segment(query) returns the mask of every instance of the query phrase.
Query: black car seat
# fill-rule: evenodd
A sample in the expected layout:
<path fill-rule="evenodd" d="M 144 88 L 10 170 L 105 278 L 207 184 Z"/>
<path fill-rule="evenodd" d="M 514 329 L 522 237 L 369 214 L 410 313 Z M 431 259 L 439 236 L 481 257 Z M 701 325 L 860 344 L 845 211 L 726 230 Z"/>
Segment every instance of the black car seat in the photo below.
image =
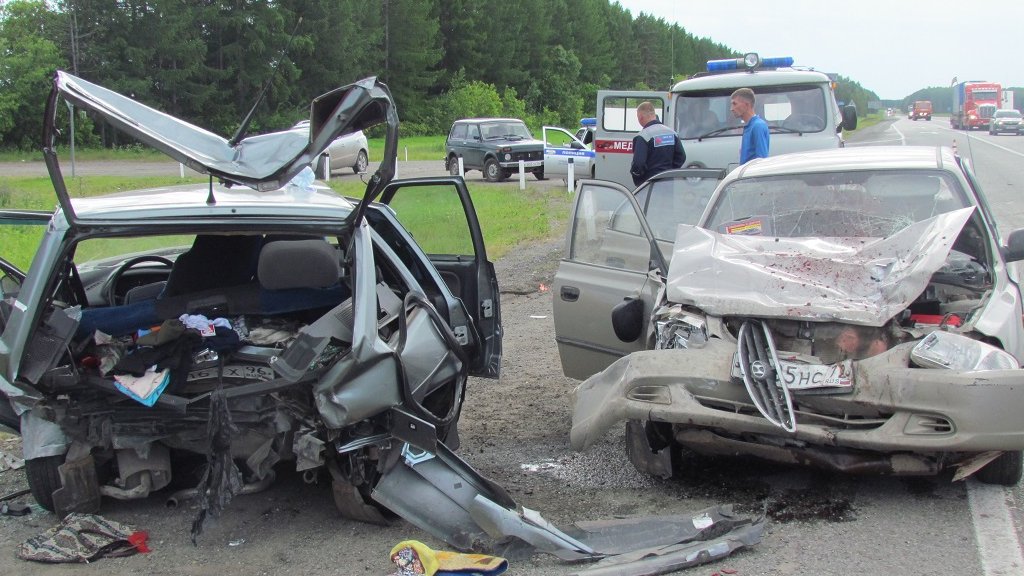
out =
<path fill-rule="evenodd" d="M 262 235 L 197 235 L 191 248 L 177 258 L 168 278 L 162 297 L 169 297 L 216 288 L 234 286 L 248 283 L 254 280 L 263 239 Z"/>

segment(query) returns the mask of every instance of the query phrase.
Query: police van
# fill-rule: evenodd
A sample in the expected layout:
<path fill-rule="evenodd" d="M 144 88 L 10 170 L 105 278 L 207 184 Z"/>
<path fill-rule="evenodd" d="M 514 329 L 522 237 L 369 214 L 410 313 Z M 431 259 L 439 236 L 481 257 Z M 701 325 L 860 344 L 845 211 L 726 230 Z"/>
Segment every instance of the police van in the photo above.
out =
<path fill-rule="evenodd" d="M 633 184 L 629 169 L 632 158 L 632 139 L 641 128 L 636 117 L 636 108 L 642 101 L 651 101 L 660 120 L 675 130 L 680 137 L 686 154 L 686 167 L 692 167 L 730 170 L 738 166 L 740 145 L 744 124 L 730 112 L 730 96 L 737 88 L 747 87 L 755 91 L 755 112 L 768 123 L 770 131 L 770 155 L 839 147 L 843 147 L 842 130 L 854 130 L 857 124 L 856 109 L 851 105 L 840 109 L 835 97 L 833 80 L 823 72 L 793 68 L 793 58 L 762 58 L 751 52 L 742 58 L 708 61 L 707 70 L 675 84 L 670 91 L 632 91 L 600 90 L 597 96 L 597 123 L 594 136 L 595 178 L 614 181 L 632 189 Z"/>

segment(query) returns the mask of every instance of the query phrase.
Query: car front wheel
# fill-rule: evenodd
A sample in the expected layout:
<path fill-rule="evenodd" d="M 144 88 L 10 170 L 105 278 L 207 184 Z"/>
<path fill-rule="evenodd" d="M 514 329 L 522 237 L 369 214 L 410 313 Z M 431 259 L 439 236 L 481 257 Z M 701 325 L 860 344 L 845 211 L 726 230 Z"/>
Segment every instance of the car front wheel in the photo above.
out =
<path fill-rule="evenodd" d="M 448 159 L 448 168 L 450 176 L 460 176 L 458 162 L 458 157 L 453 156 Z"/>
<path fill-rule="evenodd" d="M 981 483 L 1008 486 L 1014 486 L 1019 482 L 1024 471 L 1024 454 L 1020 451 L 1009 451 L 1004 453 L 974 474 Z"/>
<path fill-rule="evenodd" d="M 356 163 L 353 167 L 354 173 L 358 174 L 366 172 L 368 167 L 368 158 L 366 150 L 360 150 L 357 155 Z"/>
<path fill-rule="evenodd" d="M 545 169 L 541 168 L 536 170 L 535 171 L 534 169 L 533 174 L 537 180 L 545 180 L 544 170 Z"/>
<path fill-rule="evenodd" d="M 50 456 L 32 459 L 24 461 L 27 480 L 31 493 L 36 501 L 45 509 L 54 512 L 54 504 L 53 493 L 62 487 L 61 481 L 58 469 L 63 464 L 65 459 L 63 455 Z"/>
<path fill-rule="evenodd" d="M 499 182 L 502 178 L 502 168 L 496 159 L 492 158 L 489 158 L 485 161 L 484 170 L 483 169 L 485 180 L 491 182 Z"/>

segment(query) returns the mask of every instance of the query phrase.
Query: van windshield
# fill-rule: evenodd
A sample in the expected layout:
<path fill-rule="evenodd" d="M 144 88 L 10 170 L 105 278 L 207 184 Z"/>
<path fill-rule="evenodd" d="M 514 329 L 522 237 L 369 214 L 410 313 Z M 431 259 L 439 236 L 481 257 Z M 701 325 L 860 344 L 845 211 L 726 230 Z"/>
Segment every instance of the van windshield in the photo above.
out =
<path fill-rule="evenodd" d="M 790 85 L 786 86 L 755 87 L 755 112 L 767 122 L 770 128 L 779 128 L 781 132 L 822 132 L 827 124 L 826 92 L 819 86 L 811 85 Z M 730 99 L 734 87 L 720 90 L 680 94 L 676 101 L 674 127 L 683 139 L 742 135 L 743 124 L 730 112 Z"/>

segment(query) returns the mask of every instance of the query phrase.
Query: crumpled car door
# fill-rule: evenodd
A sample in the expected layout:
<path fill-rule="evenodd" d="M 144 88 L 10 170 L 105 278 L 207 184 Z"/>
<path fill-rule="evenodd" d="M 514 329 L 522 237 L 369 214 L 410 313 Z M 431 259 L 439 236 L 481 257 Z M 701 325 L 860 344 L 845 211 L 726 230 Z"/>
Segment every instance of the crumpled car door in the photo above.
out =
<path fill-rule="evenodd" d="M 495 378 L 499 376 L 502 350 L 501 341 L 501 318 L 498 285 L 493 264 L 488 260 L 482 232 L 468 189 L 463 179 L 451 177 L 391 181 L 381 194 L 380 201 L 390 206 L 401 225 L 417 240 L 407 242 L 406 249 L 421 252 L 434 264 L 440 280 L 463 303 L 472 320 L 469 324 L 456 317 L 461 310 L 449 310 L 449 320 L 462 345 L 469 344 L 470 360 L 469 373 L 476 376 Z M 443 209 L 448 227 L 441 237 L 427 232 L 427 228 L 437 229 L 438 214 L 432 214 L 426 220 L 417 209 L 418 201 L 429 198 Z"/>
<path fill-rule="evenodd" d="M 648 319 L 662 284 L 658 278 L 667 270 L 666 261 L 635 197 L 624 187 L 613 182 L 582 180 L 574 201 L 564 257 L 557 270 L 552 288 L 555 331 L 564 374 L 580 380 L 602 370 L 621 356 L 647 348 L 642 333 L 630 341 L 623 341 L 616 334 L 611 321 L 613 309 L 628 299 L 642 303 L 642 310 L 633 315 Z"/>

